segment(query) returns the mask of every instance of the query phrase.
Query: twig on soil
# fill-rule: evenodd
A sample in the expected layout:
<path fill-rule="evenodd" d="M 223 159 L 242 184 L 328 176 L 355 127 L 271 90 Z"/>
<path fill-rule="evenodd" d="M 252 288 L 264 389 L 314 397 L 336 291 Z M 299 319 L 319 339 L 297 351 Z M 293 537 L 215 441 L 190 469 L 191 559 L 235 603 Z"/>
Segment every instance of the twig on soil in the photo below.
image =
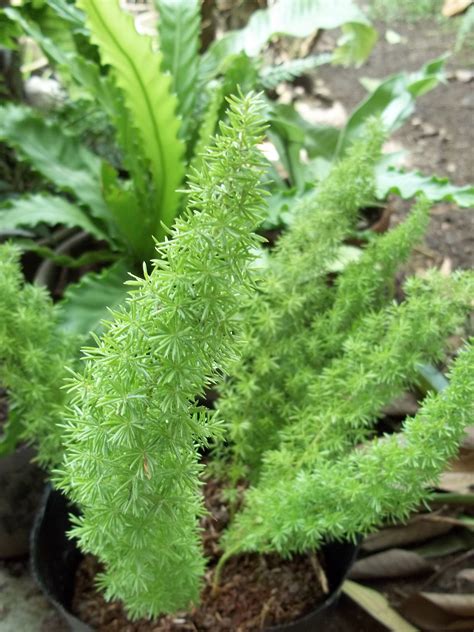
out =
<path fill-rule="evenodd" d="M 327 577 L 322 567 L 316 554 L 312 553 L 309 558 L 314 571 L 317 578 L 321 586 L 321 588 L 324 594 L 329 594 L 329 586 L 328 582 Z"/>
<path fill-rule="evenodd" d="M 445 564 L 440 568 L 430 577 L 423 583 L 421 587 L 419 592 L 423 592 L 426 587 L 430 585 L 449 569 L 468 559 L 472 556 L 474 556 L 474 551 L 470 550 L 458 556 L 454 559 L 450 561 Z"/>

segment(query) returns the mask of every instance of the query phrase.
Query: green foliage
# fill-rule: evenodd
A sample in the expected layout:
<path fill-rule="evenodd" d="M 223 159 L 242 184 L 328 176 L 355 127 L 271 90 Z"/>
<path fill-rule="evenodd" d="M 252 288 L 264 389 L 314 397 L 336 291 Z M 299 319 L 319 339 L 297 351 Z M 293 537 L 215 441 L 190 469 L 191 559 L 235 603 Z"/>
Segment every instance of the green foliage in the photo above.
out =
<path fill-rule="evenodd" d="M 444 78 L 444 66 L 446 59 L 446 55 L 426 63 L 419 71 L 412 73 L 399 73 L 391 76 L 383 81 L 355 110 L 351 115 L 340 135 L 335 155 L 343 155 L 347 148 L 360 136 L 369 117 L 376 115 L 381 116 L 387 132 L 395 131 L 405 122 L 414 111 L 416 98 L 434 89 Z"/>
<path fill-rule="evenodd" d="M 73 100 L 55 115 L 56 123 L 23 108 L 4 113 L 8 125 L 2 137 L 59 191 L 73 196 L 67 200 L 40 197 L 35 207 L 29 199 L 13 199 L 3 214 L 3 223 L 11 232 L 18 225 L 34 228 L 50 222 L 53 210 L 58 209 L 57 222 L 69 226 L 74 225 L 108 241 L 113 260 L 118 252 L 128 265 L 150 259 L 154 250 L 154 238 L 161 240 L 184 204 L 177 191 L 183 184 L 186 160 L 194 169 L 200 165 L 202 151 L 217 130 L 217 122 L 225 116 L 224 99 L 240 88 L 247 92 L 263 82 L 275 82 L 278 76 L 293 77 L 316 64 L 314 59 L 303 60 L 291 67 L 262 71 L 258 56 L 263 46 L 274 33 L 281 32 L 296 36 L 306 36 L 317 28 L 336 28 L 350 21 L 347 28 L 355 33 L 355 56 L 349 51 L 347 41 L 338 52 L 348 61 L 360 62 L 362 49 L 367 55 L 376 35 L 368 21 L 351 0 L 340 0 L 329 11 L 315 2 L 278 0 L 269 10 L 255 13 L 247 27 L 216 42 L 204 56 L 199 55 L 200 14 L 198 1 L 157 0 L 159 49 L 152 40 L 137 33 L 131 16 L 120 9 L 118 0 L 105 3 L 97 0 L 46 0 L 42 3 L 26 1 L 19 6 L 5 8 L 1 15 L 12 35 L 21 32 L 35 39 Z M 65 133 L 61 111 L 76 108 L 77 117 L 82 117 L 84 108 L 92 113 L 98 108 L 114 129 L 120 153 L 108 142 L 101 159 L 83 146 L 78 134 Z M 63 265 L 78 265 L 73 258 L 63 255 L 59 258 L 50 248 L 33 248 L 31 241 L 24 241 L 22 246 Z M 95 256 L 87 252 L 85 260 L 93 260 Z M 76 294 L 72 292 L 69 303 L 71 308 Z M 25 124 L 26 137 L 20 132 Z"/>
<path fill-rule="evenodd" d="M 232 484 L 243 475 L 252 484 L 223 541 L 225 551 L 220 564 L 237 551 L 274 552 L 285 555 L 316 548 L 323 539 L 351 537 L 369 531 L 386 519 L 404 517 L 422 498 L 455 448 L 472 411 L 472 384 L 467 375 L 473 352 L 462 353 L 448 389 L 428 398 L 419 416 L 406 422 L 403 434 L 376 438 L 376 421 L 385 404 L 419 380 L 420 365 L 441 360 L 445 341 L 465 320 L 474 287 L 474 275 L 466 273 L 447 278 L 436 272 L 405 282 L 406 300 L 397 304 L 393 299 L 394 273 L 422 236 L 428 222 L 429 202 L 421 197 L 405 221 L 388 234 L 373 237 L 358 258 L 347 265 L 332 283 L 329 275 L 355 225 L 359 210 L 375 194 L 374 172 L 385 136 L 379 119 L 374 119 L 322 183 L 300 199 L 292 224 L 268 255 L 266 266 L 256 265 L 260 239 L 253 232 L 264 215 L 262 184 L 265 163 L 256 146 L 262 141 L 262 102 L 251 97 L 230 100 L 229 124 L 221 124 L 221 133 L 209 143 L 200 170 L 191 172 L 186 211 L 159 249 L 153 270 L 136 280 L 124 306 L 115 311 L 96 347 L 86 348 L 85 370 L 71 381 L 72 405 L 66 427 L 66 455 L 55 481 L 83 510 L 72 532 L 84 550 L 97 555 L 106 565 L 100 583 L 109 598 L 121 598 L 133 618 L 182 609 L 199 598 L 200 579 L 205 568 L 196 520 L 203 512 L 198 448 L 223 439 L 214 455 L 214 465 Z M 218 382 L 222 394 L 216 415 L 196 404 L 206 387 Z"/>
<path fill-rule="evenodd" d="M 25 108 L 13 106 L 5 111 L 0 131 L 2 138 L 17 149 L 41 173 L 58 188 L 73 193 L 87 208 L 87 212 L 105 222 L 109 240 L 136 260 L 148 259 L 153 253 L 153 237 L 163 238 L 165 227 L 171 224 L 178 210 L 179 196 L 176 192 L 182 182 L 185 167 L 182 158 L 184 146 L 178 136 L 180 123 L 175 113 L 177 101 L 171 90 L 171 77 L 161 67 L 161 53 L 153 52 L 151 40 L 137 34 L 132 18 L 119 9 L 117 1 L 105 4 L 86 0 L 81 5 L 86 12 L 86 17 L 75 7 L 62 2 L 48 2 L 47 10 L 48 20 L 44 20 L 44 11 L 6 9 L 5 13 L 39 43 L 48 56 L 68 77 L 66 82 L 81 89 L 81 97 L 87 95 L 97 101 L 113 122 L 125 165 L 131 176 L 130 181 L 122 181 L 107 163 L 81 145 L 77 138 L 63 132 L 59 126 Z M 75 37 L 67 44 L 56 34 L 70 31 Z M 43 207 L 39 206 L 35 223 L 46 221 L 41 216 Z M 52 17 L 56 26 L 54 31 L 47 27 Z M 104 68 L 98 67 L 99 54 Z M 127 41 L 126 48 L 121 45 L 122 39 Z"/>
<path fill-rule="evenodd" d="M 367 58 L 370 54 L 378 38 L 377 32 L 366 22 L 346 22 L 341 25 L 343 35 L 338 41 L 338 47 L 334 52 L 333 63 L 340 64 L 347 66 L 353 64 L 360 66 Z"/>
<path fill-rule="evenodd" d="M 221 132 L 207 152 L 201 171 L 190 175 L 187 212 L 177 220 L 169 239 L 158 247 L 159 256 L 151 273 L 133 282 L 134 287 L 124 307 L 115 312 L 96 348 L 86 349 L 85 369 L 72 381 L 73 405 L 66 433 L 67 454 L 58 483 L 84 511 L 73 531 L 84 550 L 97 554 L 105 562 L 106 570 L 101 580 L 108 597 L 121 597 L 133 617 L 181 609 L 197 598 L 204 566 L 196 518 L 202 513 L 197 446 L 206 444 L 209 437 L 220 433 L 220 422 L 196 404 L 196 397 L 202 395 L 206 385 L 236 357 L 240 329 L 239 306 L 253 289 L 250 267 L 259 239 L 253 232 L 263 217 L 263 196 L 259 187 L 264 161 L 255 146 L 262 140 L 261 101 L 250 97 L 230 101 L 229 125 L 221 124 Z"/>
<path fill-rule="evenodd" d="M 317 547 L 324 537 L 340 538 L 356 536 L 374 529 L 380 522 L 382 516 L 399 520 L 407 518 L 410 511 L 429 495 L 428 488 L 435 483 L 439 474 L 455 454 L 466 428 L 472 422 L 474 395 L 472 372 L 474 365 L 474 349 L 471 343 L 462 351 L 451 372 L 449 386 L 439 394 L 431 394 L 425 400 L 419 413 L 405 422 L 402 434 L 386 435 L 369 442 L 361 450 L 353 450 L 334 460 L 322 456 L 311 468 L 301 468 L 290 477 L 280 475 L 272 480 L 267 476 L 265 481 L 247 494 L 247 506 L 227 535 L 227 545 L 232 551 L 245 550 L 277 550 L 283 553 Z M 277 459 L 286 473 L 283 453 L 273 455 L 273 476 L 278 472 Z M 434 296 L 428 293 L 427 302 Z M 272 470 L 269 463 L 267 473 Z"/>
<path fill-rule="evenodd" d="M 19 263 L 20 251 L 15 245 L 5 244 L 0 247 L 0 386 L 8 391 L 8 416 L 0 442 L 0 455 L 13 451 L 21 439 L 36 443 L 38 450 L 38 461 L 44 465 L 56 464 L 61 457 L 62 447 L 60 426 L 65 395 L 61 388 L 62 381 L 66 374 L 66 365 L 70 363 L 74 340 L 56 332 L 56 311 L 46 293 L 42 288 L 24 283 Z"/>
<path fill-rule="evenodd" d="M 383 136 L 378 122 L 374 120 L 367 140 L 351 149 L 347 158 L 335 166 L 330 176 L 313 192 L 302 198 L 295 211 L 292 227 L 280 238 L 261 283 L 261 294 L 253 298 L 248 308 L 251 320 L 249 324 L 242 366 L 232 372 L 234 379 L 224 388 L 224 396 L 219 405 L 223 417 L 231 421 L 229 432 L 233 441 L 234 465 L 249 465 L 245 475 L 255 477 L 262 452 L 272 445 L 278 425 L 283 423 L 286 417 L 285 404 L 285 382 L 289 379 L 302 379 L 304 359 L 308 352 L 307 324 L 313 321 L 316 313 L 328 300 L 327 276 L 328 266 L 338 258 L 341 242 L 349 233 L 356 220 L 358 211 L 371 196 L 374 188 L 373 169 L 379 155 Z"/>
<path fill-rule="evenodd" d="M 118 2 L 110 2 L 105 5 L 97 0 L 82 0 L 77 4 L 86 12 L 86 23 L 91 33 L 91 41 L 99 47 L 102 64 L 112 67 L 114 80 L 121 91 L 132 126 L 131 133 L 137 133 L 140 141 L 132 146 L 136 152 L 139 144 L 153 178 L 149 184 L 153 189 L 152 208 L 148 209 L 148 232 L 158 238 L 162 238 L 164 231 L 162 222 L 168 227 L 176 214 L 179 198 L 176 190 L 181 183 L 185 171 L 182 157 L 184 146 L 178 139 L 179 123 L 176 117 L 176 98 L 171 92 L 171 78 L 161 70 L 162 54 L 152 50 L 151 40 L 138 34 L 135 30 L 132 17 L 124 13 L 119 7 Z M 126 33 L 126 48 L 121 44 Z"/>
<path fill-rule="evenodd" d="M 342 159 L 352 144 L 364 134 L 367 121 L 373 116 L 380 116 L 387 133 L 393 132 L 406 122 L 414 111 L 417 98 L 433 89 L 443 81 L 446 56 L 427 62 L 418 72 L 395 74 L 380 82 L 361 104 L 354 109 L 342 131 L 332 126 L 314 125 L 300 116 L 292 106 L 281 104 L 271 105 L 271 130 L 270 137 L 278 152 L 280 160 L 288 172 L 291 187 L 285 189 L 281 182 L 272 186 L 273 201 L 269 204 L 272 211 L 268 226 L 291 223 L 295 207 L 284 200 L 293 194 L 297 196 L 305 192 L 308 184 L 325 177 L 333 164 Z M 422 193 L 432 201 L 450 200 L 463 207 L 472 206 L 472 186 L 456 187 L 445 179 L 400 170 L 393 165 L 395 156 L 381 156 L 376 166 L 376 186 L 373 199 L 385 200 L 390 192 L 395 192 L 408 199 Z M 307 155 L 310 161 L 303 162 L 301 158 L 302 149 Z"/>
<path fill-rule="evenodd" d="M 178 112 L 181 116 L 181 133 L 184 138 L 188 138 L 188 129 L 192 122 L 192 117 L 194 110 L 198 85 L 196 81 L 199 65 L 200 6 L 198 0 L 154 0 L 159 13 L 158 31 L 160 46 L 163 56 L 163 68 L 171 73 L 173 91 L 178 96 Z"/>
<path fill-rule="evenodd" d="M 227 422 L 230 443 L 224 451 L 216 453 L 231 484 L 243 476 L 254 484 L 246 493 L 244 509 L 239 512 L 224 539 L 225 552 L 221 564 L 232 554 L 243 552 L 276 552 L 286 556 L 318 547 L 323 539 L 353 537 L 369 531 L 387 518 L 404 518 L 415 507 L 455 450 L 463 429 L 472 417 L 472 384 L 466 367 L 474 368 L 471 350 L 460 357 L 462 381 L 454 382 L 435 402 L 432 397 L 415 420 L 407 421 L 403 434 L 374 440 L 377 419 L 385 405 L 420 380 L 420 365 L 443 359 L 445 340 L 463 324 L 470 307 L 474 286 L 474 274 L 467 272 L 447 278 L 433 271 L 424 278 L 410 278 L 405 285 L 406 300 L 399 304 L 393 302 L 393 281 L 398 265 L 406 259 L 427 228 L 429 203 L 420 198 L 406 221 L 387 234 L 373 238 L 357 260 L 347 265 L 332 285 L 326 275 L 357 211 L 348 212 L 353 203 L 361 204 L 375 186 L 373 170 L 382 139 L 375 121 L 315 191 L 305 195 L 290 227 L 279 242 L 261 282 L 259 296 L 244 308 L 248 323 L 245 349 L 222 386 L 218 409 Z M 432 417 L 440 409 L 462 405 L 452 423 L 448 415 Z M 436 454 L 436 440 L 443 440 L 443 449 Z M 305 244 L 300 232 L 305 225 L 308 238 Z M 436 426 L 437 435 L 421 429 Z"/>
<path fill-rule="evenodd" d="M 108 240 L 108 235 L 99 228 L 84 211 L 61 197 L 47 194 L 35 194 L 11 199 L 4 208 L 0 208 L 0 230 L 7 230 L 22 227 L 35 227 L 42 222 L 52 225 L 59 224 L 70 227 L 79 227 L 98 239 Z"/>
<path fill-rule="evenodd" d="M 469 208 L 474 207 L 474 186 L 468 185 L 462 187 L 451 184 L 447 178 L 441 178 L 434 176 L 427 176 L 417 172 L 409 172 L 389 166 L 387 166 L 382 161 L 377 170 L 376 176 L 377 182 L 377 197 L 380 199 L 385 199 L 389 193 L 394 193 L 405 199 L 409 199 L 421 192 L 422 192 L 432 201 L 452 201 L 460 207 Z"/>
<path fill-rule="evenodd" d="M 98 335 L 102 332 L 104 319 L 109 311 L 117 309 L 126 297 L 127 289 L 125 282 L 129 279 L 128 268 L 124 261 L 120 261 L 102 270 L 98 273 L 91 273 L 83 277 L 78 283 L 70 285 L 66 288 L 60 306 L 58 318 L 58 325 L 60 329 L 71 334 L 79 333 L 85 336 L 90 332 L 94 332 Z M 108 307 L 104 314 L 104 305 Z"/>
<path fill-rule="evenodd" d="M 463 380 L 446 389 L 449 410 L 460 406 L 452 423 L 449 415 L 430 417 L 437 409 L 430 399 L 416 420 L 408 421 L 402 434 L 373 440 L 377 419 L 384 406 L 419 381 L 420 364 L 442 360 L 446 338 L 463 323 L 470 308 L 474 286 L 474 274 L 467 272 L 446 278 L 434 271 L 425 278 L 410 278 L 405 285 L 406 300 L 399 305 L 391 300 L 390 285 L 399 262 L 405 260 L 426 229 L 428 205 L 425 199 L 417 203 L 408 219 L 394 230 L 372 241 L 357 261 L 348 265 L 331 287 L 313 275 L 314 266 L 305 265 L 313 248 L 323 256 L 319 266 L 327 269 L 335 248 L 309 242 L 286 252 L 285 267 L 278 268 L 279 249 L 270 260 L 270 275 L 261 282 L 261 295 L 248 306 L 249 332 L 242 362 L 237 364 L 224 387 L 217 407 L 227 422 L 231 445 L 219 455 L 231 484 L 242 475 L 254 483 L 246 493 L 244 510 L 239 512 L 224 539 L 225 553 L 220 564 L 237 552 L 276 552 L 286 556 L 318 547 L 323 539 L 353 537 L 369 531 L 386 518 L 404 518 L 426 494 L 426 489 L 455 451 L 464 426 L 472 419 L 472 384 L 466 367 L 474 368 L 471 351 L 461 356 Z M 343 196 L 343 174 L 359 167 L 360 179 L 353 173 L 350 181 L 364 182 L 364 159 L 374 156 L 362 140 L 332 172 L 312 201 L 314 217 L 329 208 L 337 225 L 340 221 L 324 194 L 333 187 Z M 311 294 L 299 281 L 296 270 L 316 294 L 307 313 L 301 311 Z M 280 326 L 279 311 L 288 293 L 290 304 L 284 328 Z M 292 285 L 299 286 L 299 303 L 289 294 Z M 291 242 L 291 235 L 301 215 L 283 237 Z M 276 283 L 271 266 L 286 279 Z M 436 440 L 443 440 L 443 448 L 437 456 Z M 427 428 L 436 427 L 439 434 L 430 437 Z M 439 407 L 447 402 L 440 394 Z"/>
<path fill-rule="evenodd" d="M 6 105 L 0 109 L 0 139 L 16 149 L 20 157 L 25 159 L 39 172 L 61 190 L 65 190 L 77 196 L 78 200 L 89 208 L 91 216 L 104 221 L 110 216 L 100 191 L 101 171 L 101 161 L 91 152 L 77 142 L 75 138 L 63 132 L 58 125 L 46 120 L 29 107 L 15 105 Z M 38 221 L 51 222 L 50 218 Z M 63 223 L 60 219 L 55 223 Z M 36 216 L 41 218 L 41 212 Z"/>

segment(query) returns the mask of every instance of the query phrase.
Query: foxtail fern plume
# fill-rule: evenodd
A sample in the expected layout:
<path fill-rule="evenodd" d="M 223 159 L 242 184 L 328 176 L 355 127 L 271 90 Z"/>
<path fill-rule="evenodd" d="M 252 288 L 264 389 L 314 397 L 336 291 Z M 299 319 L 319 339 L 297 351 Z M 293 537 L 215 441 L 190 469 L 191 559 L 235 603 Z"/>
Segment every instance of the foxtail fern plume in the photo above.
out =
<path fill-rule="evenodd" d="M 307 327 L 331 300 L 331 293 L 327 284 L 327 269 L 339 256 L 341 242 L 353 228 L 360 208 L 375 195 L 374 166 L 379 156 L 384 135 L 378 120 L 373 120 L 367 127 L 366 138 L 351 148 L 347 157 L 335 166 L 325 181 L 318 186 L 314 193 L 306 196 L 299 202 L 292 227 L 279 240 L 261 283 L 261 293 L 253 298 L 248 308 L 247 343 L 244 352 L 244 361 L 232 372 L 232 379 L 222 385 L 219 407 L 223 415 L 229 422 L 233 460 L 240 475 L 240 466 L 245 466 L 245 475 L 254 477 L 258 469 L 262 453 L 273 446 L 278 429 L 286 423 L 285 404 L 285 380 L 294 378 L 303 368 L 308 349 Z"/>
<path fill-rule="evenodd" d="M 429 493 L 429 486 L 435 484 L 440 472 L 454 455 L 466 428 L 472 421 L 474 410 L 474 382 L 471 377 L 474 367 L 474 349 L 471 341 L 460 354 L 451 370 L 449 387 L 440 393 L 428 395 L 417 415 L 405 421 L 403 432 L 375 439 L 358 450 L 354 450 L 335 460 L 322 456 L 308 468 L 294 472 L 293 476 L 276 478 L 251 490 L 247 497 L 247 507 L 238 517 L 228 534 L 226 543 L 229 552 L 277 550 L 284 555 L 317 547 L 324 538 L 347 538 L 371 531 L 385 518 L 404 519 Z"/>
<path fill-rule="evenodd" d="M 58 463 L 61 457 L 61 427 L 65 393 L 60 388 L 67 373 L 66 366 L 71 364 L 73 340 L 56 330 L 57 312 L 45 290 L 41 287 L 25 283 L 20 266 L 20 250 L 12 244 L 0 245 L 0 388 L 6 389 L 8 400 L 8 417 L 0 443 L 0 455 L 13 450 L 22 439 L 36 445 L 38 462 L 48 467 Z"/>
<path fill-rule="evenodd" d="M 208 149 L 201 168 L 190 176 L 187 210 L 172 229 L 170 239 L 158 247 L 159 256 L 151 273 L 135 281 L 125 307 L 116 313 L 96 347 L 87 349 L 84 371 L 72 381 L 73 405 L 67 430 L 66 457 L 56 482 L 82 508 L 82 515 L 73 531 L 83 550 L 94 553 L 104 562 L 105 570 L 100 582 L 109 598 L 122 598 L 131 617 L 151 616 L 185 607 L 198 599 L 204 565 L 197 520 L 203 511 L 199 480 L 200 468 L 197 448 L 222 429 L 218 420 L 205 412 L 196 402 L 210 382 L 234 360 L 240 344 L 240 305 L 254 289 L 251 265 L 259 238 L 254 233 L 264 214 L 263 194 L 259 186 L 265 165 L 257 146 L 262 139 L 262 103 L 258 97 L 250 96 L 230 100 L 227 124 L 221 124 L 220 133 Z"/>

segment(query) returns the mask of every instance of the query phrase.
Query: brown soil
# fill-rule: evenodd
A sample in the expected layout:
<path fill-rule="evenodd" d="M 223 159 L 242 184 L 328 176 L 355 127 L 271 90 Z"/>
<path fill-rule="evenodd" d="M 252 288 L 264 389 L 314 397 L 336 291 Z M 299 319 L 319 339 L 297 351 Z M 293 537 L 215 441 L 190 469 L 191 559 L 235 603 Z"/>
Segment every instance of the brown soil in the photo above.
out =
<path fill-rule="evenodd" d="M 224 566 L 217 594 L 212 589 L 215 566 L 221 552 L 218 543 L 219 535 L 228 523 L 229 515 L 226 503 L 222 498 L 222 490 L 211 480 L 205 487 L 205 500 L 209 515 L 202 519 L 204 549 L 209 560 L 208 571 L 205 576 L 200 605 L 191 611 L 160 617 L 154 621 L 142 620 L 130 623 L 120 602 L 107 603 L 101 592 L 94 588 L 94 578 L 101 569 L 96 559 L 88 555 L 84 559 L 77 572 L 76 592 L 73 603 L 73 610 L 77 616 L 99 632 L 172 632 L 176 631 L 247 632 L 265 629 L 273 625 L 295 620 L 313 610 L 324 595 L 319 580 L 322 570 L 315 556 L 296 556 L 287 561 L 275 555 L 244 555 L 233 558 Z"/>

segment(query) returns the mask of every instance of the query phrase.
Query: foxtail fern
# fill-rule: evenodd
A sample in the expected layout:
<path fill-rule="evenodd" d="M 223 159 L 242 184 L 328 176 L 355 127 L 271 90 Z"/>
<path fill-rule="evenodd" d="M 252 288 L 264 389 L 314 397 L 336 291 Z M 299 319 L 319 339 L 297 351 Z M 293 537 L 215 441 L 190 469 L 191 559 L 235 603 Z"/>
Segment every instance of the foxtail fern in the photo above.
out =
<path fill-rule="evenodd" d="M 159 256 L 151 273 L 144 272 L 144 280 L 137 279 L 124 308 L 116 312 L 96 348 L 87 348 L 84 371 L 72 381 L 73 405 L 67 431 L 65 462 L 57 482 L 84 511 L 73 531 L 82 549 L 98 555 L 106 566 L 101 581 L 109 598 L 120 597 L 133 617 L 178 610 L 197 600 L 204 567 L 197 520 L 202 513 L 197 446 L 205 444 L 210 436 L 220 432 L 220 423 L 195 402 L 208 384 L 234 360 L 239 343 L 239 307 L 253 289 L 250 267 L 259 238 L 253 232 L 264 215 L 263 194 L 259 187 L 264 162 L 256 146 L 262 140 L 261 100 L 252 96 L 229 101 L 228 124 L 221 124 L 221 132 L 207 152 L 201 170 L 190 175 L 187 211 L 175 224 L 169 239 L 158 247 Z"/>
<path fill-rule="evenodd" d="M 272 447 L 278 428 L 285 423 L 285 380 L 296 377 L 304 368 L 308 345 L 307 327 L 331 299 L 327 281 L 328 266 L 337 259 L 342 240 L 349 234 L 355 223 L 359 209 L 373 196 L 375 186 L 373 173 L 383 139 L 383 132 L 378 121 L 374 120 L 369 127 L 366 139 L 352 148 L 345 159 L 335 166 L 328 178 L 312 193 L 301 200 L 296 211 L 294 225 L 279 240 L 261 283 L 261 294 L 253 297 L 248 309 L 247 343 L 244 352 L 244 361 L 232 374 L 232 380 L 222 387 L 223 397 L 219 405 L 223 415 L 229 421 L 235 464 L 247 465 L 246 475 L 255 476 L 263 451 Z"/>
<path fill-rule="evenodd" d="M 472 422 L 474 411 L 474 383 L 471 376 L 474 366 L 474 349 L 471 343 L 461 352 L 451 371 L 449 387 L 440 393 L 428 395 L 417 415 L 405 422 L 403 432 L 375 439 L 360 449 L 352 451 L 338 459 L 321 457 L 309 468 L 267 480 L 247 493 L 247 508 L 238 516 L 226 538 L 227 554 L 242 551 L 278 551 L 284 555 L 317 547 L 324 538 L 354 537 L 374 529 L 384 518 L 405 519 L 428 494 L 428 487 L 435 484 L 439 474 L 453 456 L 468 424 Z"/>
<path fill-rule="evenodd" d="M 44 289 L 24 282 L 20 266 L 20 250 L 12 244 L 5 244 L 0 247 L 0 388 L 6 389 L 8 401 L 8 416 L 0 442 L 0 455 L 10 452 L 23 440 L 34 443 L 38 451 L 38 460 L 43 465 L 50 466 L 58 463 L 61 457 L 61 427 L 65 393 L 60 389 L 66 373 L 66 366 L 70 365 L 73 349 L 73 339 L 57 332 L 57 311 Z"/>

